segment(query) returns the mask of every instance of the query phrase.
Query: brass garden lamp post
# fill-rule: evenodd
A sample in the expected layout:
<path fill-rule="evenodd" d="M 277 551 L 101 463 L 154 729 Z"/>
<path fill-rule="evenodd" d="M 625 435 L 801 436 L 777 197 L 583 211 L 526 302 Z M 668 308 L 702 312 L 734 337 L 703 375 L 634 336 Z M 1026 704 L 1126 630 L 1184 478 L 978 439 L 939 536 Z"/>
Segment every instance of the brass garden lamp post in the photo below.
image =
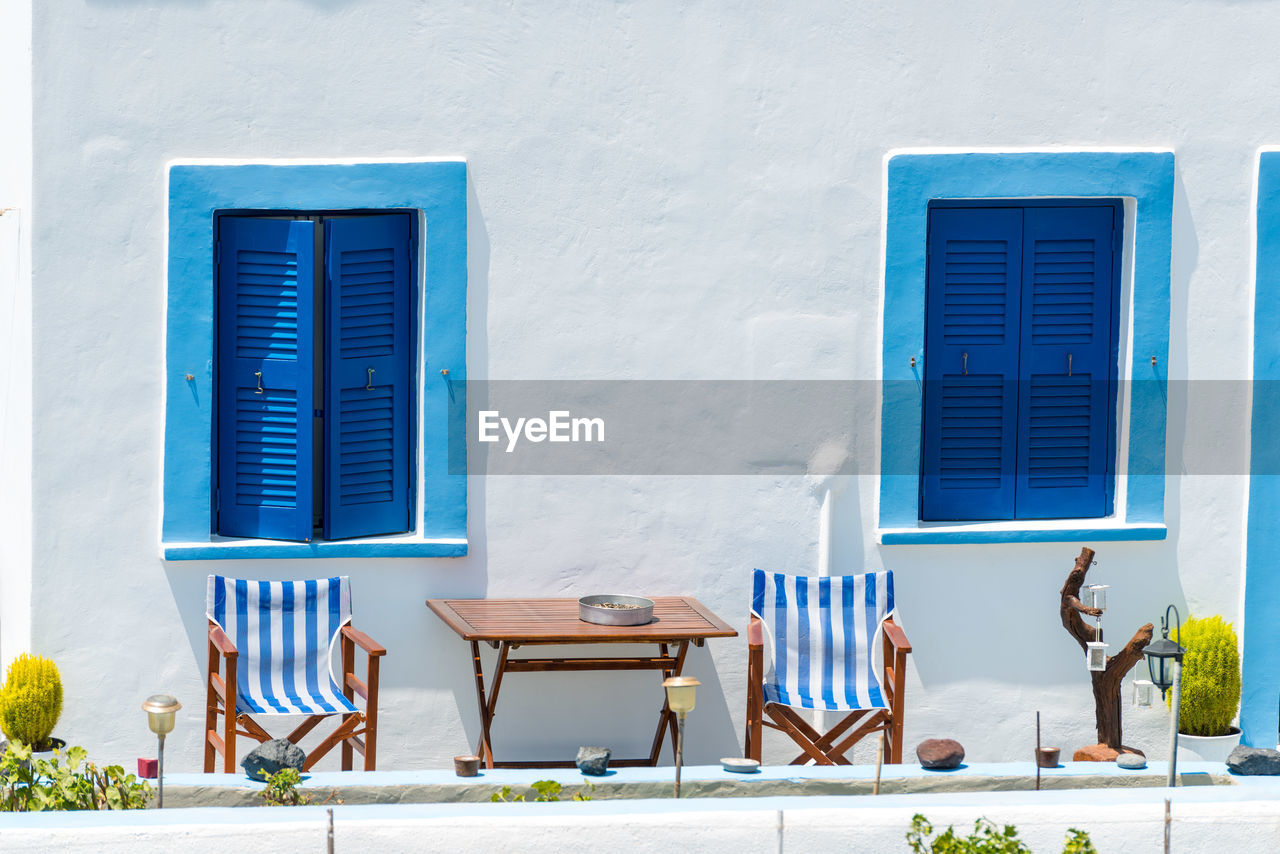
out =
<path fill-rule="evenodd" d="M 157 808 L 163 808 L 164 743 L 166 735 L 173 730 L 177 711 L 182 705 L 171 695 L 158 694 L 150 696 L 142 705 L 142 709 L 147 712 L 149 729 L 158 736 L 158 785 Z"/>
<path fill-rule="evenodd" d="M 695 677 L 670 677 L 662 683 L 666 690 L 669 709 L 677 714 L 678 720 L 676 748 L 675 798 L 680 798 L 681 769 L 683 760 L 683 737 L 686 714 L 695 707 L 696 687 L 701 684 Z"/>

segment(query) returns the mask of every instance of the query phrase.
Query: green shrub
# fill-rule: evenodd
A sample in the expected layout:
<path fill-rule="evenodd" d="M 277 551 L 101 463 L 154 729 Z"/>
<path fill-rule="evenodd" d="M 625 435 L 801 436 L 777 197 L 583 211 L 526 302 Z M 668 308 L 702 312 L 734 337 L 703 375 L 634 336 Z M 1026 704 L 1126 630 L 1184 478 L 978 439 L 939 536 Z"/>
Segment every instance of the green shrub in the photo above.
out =
<path fill-rule="evenodd" d="M 297 789 L 302 781 L 301 773 L 297 769 L 286 767 L 271 775 L 264 769 L 258 772 L 268 784 L 260 794 L 267 806 L 291 806 L 306 805 L 311 802 L 311 798 Z"/>
<path fill-rule="evenodd" d="M 31 746 L 12 741 L 0 761 L 0 812 L 48 811 L 53 810 L 113 810 L 146 808 L 152 796 L 150 785 L 125 772 L 121 766 L 110 766 L 100 769 L 92 763 L 84 765 L 87 753 L 82 747 L 69 748 L 64 758 L 59 750 L 55 750 L 50 758 L 33 756 Z"/>
<path fill-rule="evenodd" d="M 931 841 L 928 837 L 933 833 L 933 827 L 923 815 L 915 814 L 906 837 L 909 846 L 914 854 L 1031 854 L 1031 849 L 1019 839 L 1016 828 L 1010 824 L 1000 828 L 986 818 L 979 818 L 975 823 L 974 832 L 966 837 L 958 837 L 951 826 Z M 1063 854 L 1098 854 L 1087 833 L 1070 827 L 1064 841 Z"/>
<path fill-rule="evenodd" d="M 532 791 L 527 794 L 535 794 L 534 802 L 559 802 L 562 791 L 561 783 L 551 780 L 540 780 L 532 783 L 530 787 Z M 510 786 L 503 786 L 501 790 L 492 794 L 490 798 L 490 802 L 526 802 L 526 794 L 514 792 Z M 592 800 L 595 787 L 592 782 L 584 780 L 584 784 L 578 792 L 574 793 L 572 797 L 572 801 L 588 801 Z"/>
<path fill-rule="evenodd" d="M 1240 701 L 1241 681 L 1237 637 L 1234 629 L 1219 616 L 1204 618 L 1191 617 L 1172 633 L 1172 638 L 1187 650 L 1183 660 L 1181 682 L 1180 733 L 1196 736 L 1217 736 L 1229 734 Z"/>
<path fill-rule="evenodd" d="M 62 711 L 63 689 L 57 668 L 51 660 L 23 653 L 12 662 L 7 671 L 5 684 L 0 689 L 0 729 L 9 740 L 32 746 L 38 750 L 48 749 L 50 737 Z"/>

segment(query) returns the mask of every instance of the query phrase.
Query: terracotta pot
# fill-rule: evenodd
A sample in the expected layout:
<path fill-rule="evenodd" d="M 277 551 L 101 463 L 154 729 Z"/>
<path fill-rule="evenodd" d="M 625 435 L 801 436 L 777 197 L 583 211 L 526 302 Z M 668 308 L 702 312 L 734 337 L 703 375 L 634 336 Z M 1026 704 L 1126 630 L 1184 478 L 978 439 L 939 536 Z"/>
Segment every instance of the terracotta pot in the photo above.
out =
<path fill-rule="evenodd" d="M 1042 747 L 1037 749 L 1036 758 L 1037 766 L 1041 768 L 1056 768 L 1059 764 L 1060 748 L 1054 747 Z"/>
<path fill-rule="evenodd" d="M 455 770 L 456 775 L 462 777 L 474 777 L 478 775 L 480 759 L 478 756 L 470 755 L 454 756 Z"/>

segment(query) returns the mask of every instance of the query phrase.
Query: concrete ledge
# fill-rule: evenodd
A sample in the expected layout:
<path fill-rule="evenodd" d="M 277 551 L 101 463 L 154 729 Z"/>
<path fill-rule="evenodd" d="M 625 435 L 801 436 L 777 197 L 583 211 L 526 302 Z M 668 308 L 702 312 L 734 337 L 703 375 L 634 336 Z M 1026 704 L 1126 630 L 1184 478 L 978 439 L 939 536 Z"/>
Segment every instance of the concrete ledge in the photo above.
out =
<path fill-rule="evenodd" d="M 1231 778 L 1237 785 L 1149 788 L 900 794 L 875 797 L 748 797 L 505 804 L 477 803 L 332 806 L 336 851 L 449 851 L 458 854 L 554 854 L 579 848 L 588 837 L 598 847 L 652 854 L 681 850 L 712 854 L 773 854 L 777 851 L 905 851 L 905 834 L 914 813 L 924 813 L 939 832 L 950 825 L 966 833 L 978 817 L 1016 825 L 1023 841 L 1036 851 L 1060 850 L 1067 827 L 1086 829 L 1100 851 L 1153 850 L 1162 836 L 1165 798 L 1172 800 L 1172 841 L 1176 851 L 1264 851 L 1280 849 L 1280 778 Z M 126 849 L 133 854 L 243 850 L 269 854 L 324 849 L 330 808 L 312 806 L 276 809 L 171 809 L 146 811 L 0 814 L 0 852 L 91 852 Z M 760 780 L 806 779 L 833 780 L 863 776 L 871 769 L 769 769 Z M 540 772 L 502 771 L 485 778 L 490 783 L 535 779 Z M 1187 769 L 1189 776 L 1217 777 L 1222 765 L 1201 763 Z M 1072 769 L 1056 769 L 1059 778 L 1123 776 L 1104 773 L 1072 775 Z M 419 772 L 379 772 L 376 777 L 412 778 Z M 706 769 L 689 769 L 694 776 L 707 780 Z M 1162 776 L 1164 768 L 1155 766 L 1147 776 Z M 236 782 L 230 775 L 210 785 Z M 633 769 L 654 774 L 668 769 Z M 904 771 L 898 779 L 922 776 Z"/>
<path fill-rule="evenodd" d="M 533 799 L 528 787 L 536 780 L 553 779 L 562 785 L 561 799 L 567 800 L 586 788 L 594 801 L 672 798 L 674 775 L 672 767 L 615 769 L 602 777 L 588 778 L 571 769 L 491 769 L 474 778 L 460 778 L 448 771 L 320 772 L 307 776 L 301 788 L 317 803 L 354 805 L 371 804 L 487 803 L 504 785 Z M 686 767 L 681 774 L 683 798 L 744 798 L 872 795 L 875 769 L 867 766 L 810 767 L 806 766 L 767 767 L 751 775 L 728 773 L 718 766 Z M 1031 763 L 970 764 L 954 771 L 928 771 L 917 766 L 886 766 L 882 771 L 881 796 L 979 792 L 1033 791 L 1036 771 Z M 262 805 L 260 794 L 265 786 L 238 775 L 179 774 L 166 776 L 166 804 L 170 807 L 241 807 Z M 1167 766 L 1155 762 L 1146 769 L 1132 771 L 1101 763 L 1072 763 L 1053 769 L 1042 769 L 1042 790 L 1151 788 L 1165 786 Z M 1235 778 L 1219 763 L 1182 763 L 1178 785 L 1186 787 L 1235 785 L 1238 780 L 1261 778 Z"/>

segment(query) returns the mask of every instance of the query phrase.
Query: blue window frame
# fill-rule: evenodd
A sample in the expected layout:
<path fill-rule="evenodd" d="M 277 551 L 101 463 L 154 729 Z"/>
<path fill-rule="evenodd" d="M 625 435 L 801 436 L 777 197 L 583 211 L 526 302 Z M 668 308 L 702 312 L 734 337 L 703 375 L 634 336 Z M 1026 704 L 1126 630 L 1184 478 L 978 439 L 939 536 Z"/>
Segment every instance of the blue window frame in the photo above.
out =
<path fill-rule="evenodd" d="M 467 554 L 467 489 L 465 425 L 467 250 L 467 166 L 460 158 L 388 161 L 228 163 L 224 161 L 172 162 L 168 170 L 168 239 L 162 553 L 169 560 L 325 557 L 447 557 Z M 409 475 L 411 492 L 407 533 L 382 536 L 328 534 L 336 539 L 289 542 L 218 535 L 216 496 L 217 436 L 215 379 L 219 349 L 216 338 L 218 230 L 231 213 L 270 217 L 284 211 L 312 211 L 340 217 L 358 213 L 407 214 L 415 231 L 412 282 L 419 301 L 410 314 L 419 321 L 410 357 Z M 375 369 L 375 381 L 384 368 L 358 362 L 352 370 Z M 326 446 L 323 437 L 314 441 L 313 455 Z"/>
<path fill-rule="evenodd" d="M 920 519 L 933 521 L 1084 518 L 1110 516 L 1113 503 L 1120 260 L 1124 205 L 1118 200 L 992 201 L 932 202 L 929 217 L 924 400 Z"/>
<path fill-rule="evenodd" d="M 413 491 L 411 442 L 413 321 L 416 289 L 413 285 L 414 221 L 409 213 L 327 214 L 219 216 L 217 234 L 216 474 L 215 499 L 216 528 L 220 535 L 310 542 L 316 535 L 329 540 L 408 532 Z"/>
<path fill-rule="evenodd" d="M 885 251 L 883 279 L 878 538 L 884 544 L 942 544 L 1008 542 L 1053 542 L 1164 539 L 1165 439 L 1167 416 L 1166 367 L 1169 339 L 1174 154 L 1160 150 L 1060 151 L 898 151 L 885 158 Z M 930 204 L 936 200 L 1049 199 L 1123 199 L 1126 224 L 1121 266 L 1126 279 L 1121 297 L 1124 353 L 1119 370 L 1118 396 L 1125 406 L 1117 459 L 1114 514 L 1107 519 L 1015 520 L 1004 522 L 930 522 L 920 519 L 925 358 L 928 224 Z"/>

